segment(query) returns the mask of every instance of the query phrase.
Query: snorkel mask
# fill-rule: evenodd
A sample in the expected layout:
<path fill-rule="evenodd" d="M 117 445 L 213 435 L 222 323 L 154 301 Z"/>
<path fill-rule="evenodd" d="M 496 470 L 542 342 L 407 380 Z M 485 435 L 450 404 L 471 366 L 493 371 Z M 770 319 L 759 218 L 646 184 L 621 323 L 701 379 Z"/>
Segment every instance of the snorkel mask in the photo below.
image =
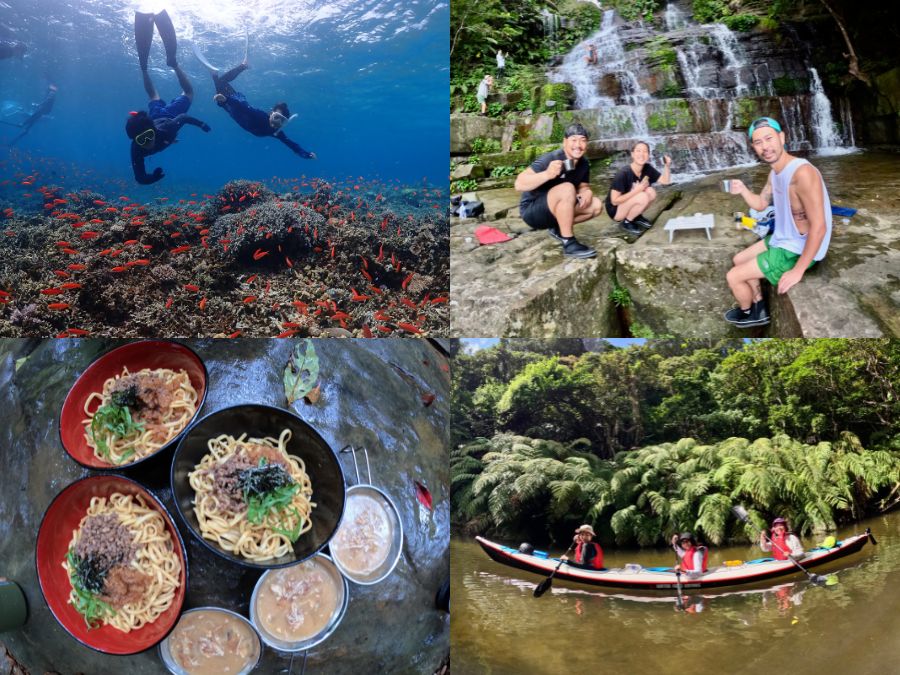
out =
<path fill-rule="evenodd" d="M 134 139 L 135 142 L 138 146 L 143 147 L 146 145 L 151 144 L 155 139 L 155 128 L 149 128 L 137 135 Z"/>

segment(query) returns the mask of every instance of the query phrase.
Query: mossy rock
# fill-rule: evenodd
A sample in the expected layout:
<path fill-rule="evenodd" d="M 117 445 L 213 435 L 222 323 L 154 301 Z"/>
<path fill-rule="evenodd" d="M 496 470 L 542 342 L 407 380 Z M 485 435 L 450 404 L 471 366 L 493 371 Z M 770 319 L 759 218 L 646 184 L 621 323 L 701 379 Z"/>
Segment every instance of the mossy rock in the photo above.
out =
<path fill-rule="evenodd" d="M 486 173 L 498 166 L 517 166 L 530 164 L 536 156 L 538 150 L 533 146 L 527 146 L 518 150 L 504 153 L 494 153 L 481 155 L 481 161 L 480 165 Z"/>
<path fill-rule="evenodd" d="M 566 110 L 572 107 L 575 101 L 576 95 L 575 90 L 573 85 L 569 83 L 548 83 L 535 88 L 532 95 L 533 109 L 536 112 L 550 112 Z M 552 105 L 547 104 L 552 101 Z"/>
<path fill-rule="evenodd" d="M 777 96 L 792 96 L 804 94 L 809 90 L 809 82 L 801 79 L 795 78 L 786 75 L 772 80 L 773 87 Z"/>
<path fill-rule="evenodd" d="M 690 107 L 687 101 L 683 99 L 670 99 L 657 102 L 653 104 L 647 119 L 648 127 L 651 131 L 673 133 L 677 132 L 684 133 L 694 131 L 694 122 Z"/>

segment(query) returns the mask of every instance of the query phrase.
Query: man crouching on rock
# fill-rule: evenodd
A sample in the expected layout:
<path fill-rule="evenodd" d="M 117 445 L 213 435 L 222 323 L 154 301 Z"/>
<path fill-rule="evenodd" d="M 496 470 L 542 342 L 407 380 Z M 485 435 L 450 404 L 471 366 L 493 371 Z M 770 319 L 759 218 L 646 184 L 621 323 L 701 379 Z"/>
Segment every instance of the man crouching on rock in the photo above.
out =
<path fill-rule="evenodd" d="M 725 313 L 725 320 L 740 327 L 762 326 L 769 323 L 769 314 L 762 297 L 760 281 L 764 277 L 782 294 L 786 293 L 801 280 L 806 270 L 825 257 L 832 233 L 831 205 L 826 187 L 819 171 L 806 160 L 792 156 L 785 149 L 785 136 L 779 123 L 772 118 L 762 117 L 749 124 L 748 133 L 754 152 L 772 168 L 765 186 L 759 195 L 750 192 L 740 180 L 731 180 L 730 193 L 741 195 L 752 209 L 762 210 L 775 203 L 775 228 L 772 234 L 734 256 L 734 266 L 727 274 L 727 281 L 738 305 Z"/>
<path fill-rule="evenodd" d="M 589 138 L 586 130 L 581 124 L 575 123 L 566 127 L 562 149 L 545 154 L 539 157 L 524 171 L 517 176 L 514 189 L 523 193 L 520 203 L 520 215 L 529 226 L 535 229 L 547 229 L 548 233 L 562 244 L 565 257 L 588 258 L 596 256 L 595 250 L 580 243 L 574 236 L 573 225 L 586 221 L 599 215 L 601 211 L 601 201 L 592 194 L 589 185 L 589 162 L 584 156 Z"/>

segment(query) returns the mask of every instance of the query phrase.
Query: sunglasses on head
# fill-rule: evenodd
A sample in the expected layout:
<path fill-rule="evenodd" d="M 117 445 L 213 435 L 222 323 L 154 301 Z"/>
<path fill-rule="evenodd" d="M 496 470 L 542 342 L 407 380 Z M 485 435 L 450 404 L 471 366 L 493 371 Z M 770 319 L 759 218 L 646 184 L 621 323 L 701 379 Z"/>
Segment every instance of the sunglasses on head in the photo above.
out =
<path fill-rule="evenodd" d="M 136 144 L 143 146 L 147 144 L 152 142 L 155 138 L 155 129 L 151 128 L 139 133 L 134 139 Z"/>

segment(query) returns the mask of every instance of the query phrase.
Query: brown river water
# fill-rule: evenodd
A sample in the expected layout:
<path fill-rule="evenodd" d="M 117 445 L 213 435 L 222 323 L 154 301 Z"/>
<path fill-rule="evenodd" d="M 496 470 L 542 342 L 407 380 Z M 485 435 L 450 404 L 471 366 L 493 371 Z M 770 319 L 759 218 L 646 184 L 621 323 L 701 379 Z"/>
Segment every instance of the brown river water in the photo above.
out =
<path fill-rule="evenodd" d="M 827 586 L 812 585 L 802 573 L 735 590 L 685 591 L 686 611 L 677 611 L 674 593 L 642 594 L 602 589 L 555 580 L 550 591 L 536 599 L 532 592 L 543 577 L 491 561 L 474 540 L 451 540 L 452 615 L 451 647 L 454 672 L 469 675 L 555 674 L 568 672 L 632 674 L 667 673 L 761 673 L 782 669 L 792 675 L 878 675 L 900 672 L 900 511 L 845 527 L 835 534 L 839 539 L 871 528 L 879 545 L 866 544 L 861 551 L 813 571 L 833 578 Z M 646 567 L 672 565 L 674 553 L 662 550 L 604 550 L 607 568 L 635 562 Z M 765 556 L 757 547 L 741 546 L 711 549 L 709 566 L 728 560 L 749 560 Z M 824 537 L 803 539 L 804 547 L 811 548 Z"/>

